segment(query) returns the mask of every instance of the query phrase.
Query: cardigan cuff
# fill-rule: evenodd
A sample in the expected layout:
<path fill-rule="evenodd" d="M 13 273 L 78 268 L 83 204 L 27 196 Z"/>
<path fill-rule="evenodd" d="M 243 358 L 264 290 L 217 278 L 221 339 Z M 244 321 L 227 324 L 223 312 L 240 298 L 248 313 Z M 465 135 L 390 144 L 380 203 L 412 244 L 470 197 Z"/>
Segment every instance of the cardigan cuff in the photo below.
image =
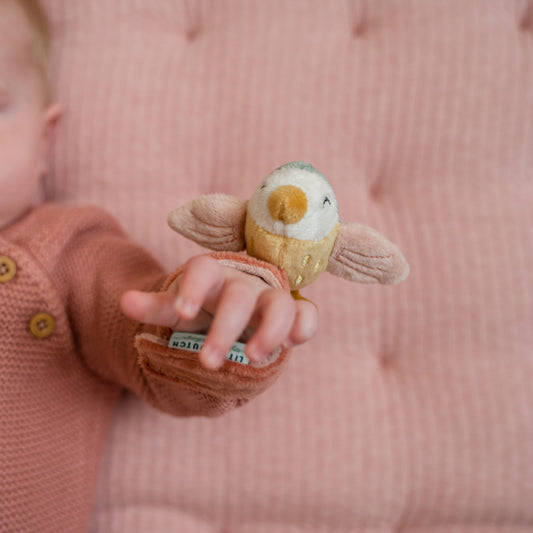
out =
<path fill-rule="evenodd" d="M 247 402 L 270 387 L 279 376 L 287 361 L 289 350 L 279 347 L 270 354 L 265 361 L 246 365 L 226 360 L 221 368 L 216 370 L 207 369 L 200 364 L 197 353 L 167 346 L 172 333 L 170 328 L 158 327 L 154 333 L 144 332 L 137 335 L 135 343 L 139 356 L 139 361 L 145 381 L 145 398 L 157 408 L 178 416 L 218 416 Z M 289 291 L 289 284 L 284 272 L 272 265 L 250 257 L 244 253 L 220 252 L 211 255 L 217 260 L 225 265 L 261 278 L 271 287 Z M 166 290 L 182 272 L 181 268 L 168 277 L 161 291 Z"/>

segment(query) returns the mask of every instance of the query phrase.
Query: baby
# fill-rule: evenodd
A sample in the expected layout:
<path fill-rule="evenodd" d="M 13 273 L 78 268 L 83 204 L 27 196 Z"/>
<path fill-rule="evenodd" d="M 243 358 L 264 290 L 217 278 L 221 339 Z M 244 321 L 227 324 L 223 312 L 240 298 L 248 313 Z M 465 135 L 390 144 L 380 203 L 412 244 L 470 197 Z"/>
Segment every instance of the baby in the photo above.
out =
<path fill-rule="evenodd" d="M 165 275 L 157 263 L 127 238 L 117 224 L 104 212 L 94 207 L 66 208 L 51 204 L 38 204 L 40 181 L 47 170 L 47 154 L 61 111 L 52 96 L 48 79 L 48 32 L 44 15 L 34 0 L 0 0 L 0 301 L 3 311 L 0 333 L 0 362 L 1 368 L 0 413 L 0 531 L 75 531 L 86 527 L 100 454 L 113 405 L 122 387 L 135 392 L 158 409 L 180 416 L 221 414 L 249 400 L 268 387 L 279 374 L 287 357 L 287 348 L 310 339 L 316 327 L 316 309 L 308 302 L 291 300 L 284 275 L 274 267 L 237 253 L 195 257 L 171 275 Z M 177 328 L 183 331 L 209 331 L 200 354 L 168 347 L 169 336 Z M 251 365 L 225 362 L 225 354 L 247 329 L 253 331 L 245 349 Z"/>

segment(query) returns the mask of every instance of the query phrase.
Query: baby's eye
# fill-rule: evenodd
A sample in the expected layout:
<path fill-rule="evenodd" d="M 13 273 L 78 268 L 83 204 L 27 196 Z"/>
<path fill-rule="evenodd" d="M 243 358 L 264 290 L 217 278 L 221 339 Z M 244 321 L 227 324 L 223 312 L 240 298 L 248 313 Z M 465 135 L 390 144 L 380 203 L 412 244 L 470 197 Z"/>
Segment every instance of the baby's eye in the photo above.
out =
<path fill-rule="evenodd" d="M 325 196 L 323 203 L 323 207 L 325 207 L 327 205 L 331 205 L 331 202 L 328 196 Z"/>

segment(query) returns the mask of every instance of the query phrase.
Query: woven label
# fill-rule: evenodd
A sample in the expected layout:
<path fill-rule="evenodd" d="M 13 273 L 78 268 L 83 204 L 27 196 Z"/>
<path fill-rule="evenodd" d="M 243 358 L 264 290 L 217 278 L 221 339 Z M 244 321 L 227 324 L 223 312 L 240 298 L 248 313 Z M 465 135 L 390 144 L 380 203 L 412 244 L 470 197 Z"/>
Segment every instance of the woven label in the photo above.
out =
<path fill-rule="evenodd" d="M 169 340 L 168 347 L 176 349 L 181 349 L 198 353 L 201 349 L 205 340 L 206 336 L 201 334 L 182 332 L 174 332 Z M 226 355 L 225 358 L 230 361 L 246 365 L 250 363 L 244 352 L 245 345 L 237 341 Z"/>

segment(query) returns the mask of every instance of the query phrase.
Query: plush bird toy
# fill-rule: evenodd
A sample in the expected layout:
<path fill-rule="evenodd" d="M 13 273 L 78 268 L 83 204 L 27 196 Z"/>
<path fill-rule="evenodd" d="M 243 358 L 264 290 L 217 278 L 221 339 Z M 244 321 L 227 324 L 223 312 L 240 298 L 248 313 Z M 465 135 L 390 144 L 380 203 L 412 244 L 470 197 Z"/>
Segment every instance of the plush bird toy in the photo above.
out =
<path fill-rule="evenodd" d="M 213 194 L 202 196 L 171 212 L 168 217 L 169 225 L 176 231 L 203 246 L 216 251 L 246 251 L 249 255 L 276 265 L 286 272 L 293 296 L 299 297 L 298 290 L 311 283 L 326 270 L 345 279 L 366 283 L 375 282 L 391 284 L 400 282 L 407 277 L 409 270 L 408 264 L 397 247 L 371 228 L 358 223 L 341 223 L 336 197 L 328 180 L 310 164 L 302 162 L 292 162 L 279 167 L 264 179 L 248 202 L 229 195 Z"/>

